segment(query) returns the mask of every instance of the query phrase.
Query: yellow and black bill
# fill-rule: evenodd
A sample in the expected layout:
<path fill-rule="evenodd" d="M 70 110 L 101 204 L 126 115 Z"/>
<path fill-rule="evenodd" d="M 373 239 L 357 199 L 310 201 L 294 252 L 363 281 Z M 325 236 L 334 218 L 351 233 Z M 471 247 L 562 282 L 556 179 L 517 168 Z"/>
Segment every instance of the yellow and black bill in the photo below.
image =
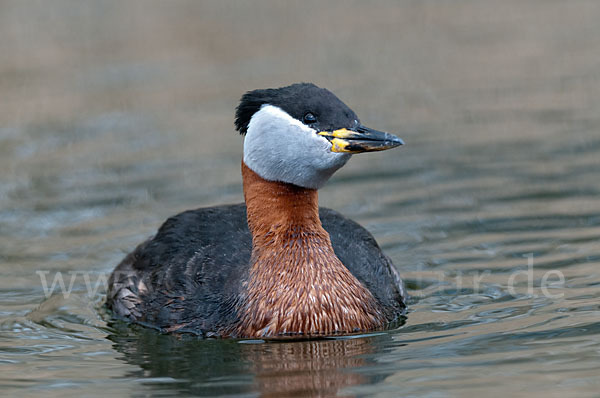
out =
<path fill-rule="evenodd" d="M 396 136 L 388 133 L 379 131 L 360 125 L 355 128 L 349 129 L 343 128 L 332 131 L 322 131 L 317 133 L 329 140 L 332 145 L 331 152 L 353 153 L 357 153 L 373 151 L 379 151 L 393 148 L 404 144 L 403 140 Z"/>

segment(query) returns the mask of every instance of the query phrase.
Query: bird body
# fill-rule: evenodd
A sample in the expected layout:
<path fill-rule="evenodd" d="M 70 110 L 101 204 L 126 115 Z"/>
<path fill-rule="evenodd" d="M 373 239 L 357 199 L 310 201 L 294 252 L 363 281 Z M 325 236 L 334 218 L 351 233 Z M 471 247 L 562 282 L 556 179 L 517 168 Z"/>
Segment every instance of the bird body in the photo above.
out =
<path fill-rule="evenodd" d="M 398 320 L 405 308 L 402 283 L 391 261 L 383 254 L 370 233 L 354 222 L 331 210 L 318 207 L 318 188 L 356 152 L 385 149 L 402 144 L 396 137 L 368 129 L 359 124 L 355 114 L 329 92 L 308 83 L 281 88 L 249 92 L 243 97 L 237 112 L 236 125 L 239 131 L 246 134 L 242 167 L 245 204 L 213 207 L 188 211 L 168 219 L 153 238 L 141 244 L 118 265 L 110 278 L 107 303 L 116 316 L 166 332 L 188 332 L 206 336 L 252 338 L 309 338 L 379 330 Z"/>

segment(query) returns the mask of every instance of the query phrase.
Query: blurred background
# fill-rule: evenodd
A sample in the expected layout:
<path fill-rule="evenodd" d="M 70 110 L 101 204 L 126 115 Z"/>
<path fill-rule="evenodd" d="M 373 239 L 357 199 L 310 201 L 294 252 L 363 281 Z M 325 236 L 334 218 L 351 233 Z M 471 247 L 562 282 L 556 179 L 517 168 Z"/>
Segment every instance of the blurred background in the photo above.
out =
<path fill-rule="evenodd" d="M 468 0 L 284 1 L 36 1 L 0 0 L 0 351 L 0 386 L 7 394 L 25 396 L 164 395 L 315 396 L 466 396 L 484 393 L 536 396 L 597 396 L 600 346 L 600 187 L 600 3 L 593 0 Z M 355 156 L 320 193 L 321 204 L 340 211 L 368 227 L 402 274 L 412 297 L 406 325 L 397 330 L 358 339 L 272 344 L 186 340 L 113 324 L 103 309 L 103 288 L 90 294 L 85 283 L 102 281 L 124 255 L 156 230 L 165 218 L 188 208 L 242 201 L 240 170 L 242 139 L 233 129 L 234 110 L 242 93 L 257 88 L 278 87 L 304 80 L 332 90 L 370 127 L 398 134 L 408 145 L 397 150 Z M 49 294 L 42 281 L 46 274 L 50 286 L 55 275 L 63 275 L 73 295 Z M 528 258 L 535 260 L 530 282 L 521 274 L 515 293 L 506 286 L 514 272 L 528 272 Z M 559 271 L 564 280 L 551 276 L 552 299 L 540 291 L 548 271 Z"/>

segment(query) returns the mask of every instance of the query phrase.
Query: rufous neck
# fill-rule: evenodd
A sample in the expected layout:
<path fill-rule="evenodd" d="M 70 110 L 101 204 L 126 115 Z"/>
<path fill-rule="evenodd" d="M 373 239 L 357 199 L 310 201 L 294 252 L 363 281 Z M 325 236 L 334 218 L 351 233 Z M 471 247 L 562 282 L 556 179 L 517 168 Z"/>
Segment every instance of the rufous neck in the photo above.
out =
<path fill-rule="evenodd" d="M 247 215 L 249 227 L 254 239 L 260 236 L 303 230 L 310 231 L 322 230 L 318 207 L 318 190 L 306 188 L 287 183 L 265 180 L 252 170 L 242 161 L 242 171 L 244 195 L 247 208 Z"/>
<path fill-rule="evenodd" d="M 385 322 L 380 306 L 373 296 L 336 256 L 328 234 L 323 228 L 319 219 L 318 198 L 317 190 L 304 188 L 290 184 L 265 180 L 241 162 L 248 223 L 253 239 L 252 256 L 246 291 L 239 315 L 239 322 L 230 333 L 235 336 L 252 337 L 291 335 L 319 336 L 373 330 L 382 326 Z"/>

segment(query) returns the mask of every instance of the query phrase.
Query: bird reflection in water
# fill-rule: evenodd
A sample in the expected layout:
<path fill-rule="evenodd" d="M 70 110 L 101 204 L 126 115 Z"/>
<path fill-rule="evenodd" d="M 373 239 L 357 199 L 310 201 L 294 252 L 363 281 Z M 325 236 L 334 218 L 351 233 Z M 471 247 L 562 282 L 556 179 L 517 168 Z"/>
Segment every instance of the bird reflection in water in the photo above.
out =
<path fill-rule="evenodd" d="M 133 328 L 116 323 L 117 332 L 108 337 L 115 343 L 115 349 L 124 354 L 124 360 L 141 368 L 125 376 L 149 380 L 145 384 L 153 390 L 169 391 L 200 396 L 208 396 L 259 392 L 262 397 L 278 397 L 305 396 L 309 397 L 332 396 L 354 396 L 343 389 L 351 386 L 375 383 L 386 375 L 374 377 L 355 372 L 359 368 L 372 365 L 378 349 L 392 338 L 389 334 L 370 335 L 361 337 L 319 340 L 262 342 L 231 340 L 200 340 L 195 337 L 180 335 L 164 335 L 142 328 Z"/>
<path fill-rule="evenodd" d="M 271 343 L 245 353 L 252 364 L 258 389 L 264 397 L 337 396 L 344 387 L 368 383 L 364 376 L 351 370 L 367 365 L 366 354 L 372 353 L 374 348 L 369 337 L 352 339 L 307 341 L 288 343 Z M 341 393 L 341 396 L 352 396 Z"/>

